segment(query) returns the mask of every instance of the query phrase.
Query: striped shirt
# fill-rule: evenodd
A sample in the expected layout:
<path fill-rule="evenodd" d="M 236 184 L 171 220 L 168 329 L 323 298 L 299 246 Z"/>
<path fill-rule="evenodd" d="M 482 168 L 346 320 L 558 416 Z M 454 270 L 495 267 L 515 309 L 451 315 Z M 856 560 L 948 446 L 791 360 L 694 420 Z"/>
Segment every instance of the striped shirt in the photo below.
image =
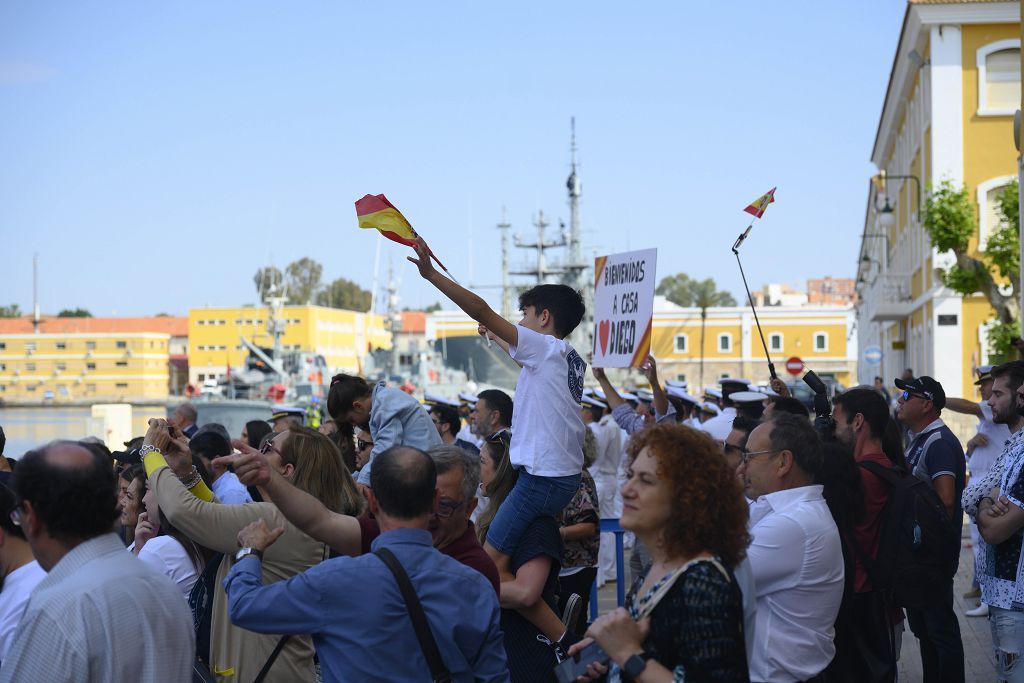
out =
<path fill-rule="evenodd" d="M 78 681 L 136 681 L 170 683 L 190 681 L 195 647 L 191 613 L 178 588 L 169 578 L 158 574 L 127 552 L 116 535 L 111 533 L 85 541 L 68 552 L 48 573 L 31 595 L 10 650 L 0 666 L 0 681 L 44 681 L 51 683 Z"/>

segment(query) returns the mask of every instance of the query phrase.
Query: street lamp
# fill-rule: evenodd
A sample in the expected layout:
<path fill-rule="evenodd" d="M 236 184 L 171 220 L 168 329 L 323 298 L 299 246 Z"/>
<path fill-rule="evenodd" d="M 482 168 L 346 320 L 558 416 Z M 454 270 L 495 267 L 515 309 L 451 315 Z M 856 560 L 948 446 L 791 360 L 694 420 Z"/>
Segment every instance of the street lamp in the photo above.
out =
<path fill-rule="evenodd" d="M 878 217 L 879 225 L 883 230 L 888 231 L 895 225 L 895 219 L 893 207 L 890 204 L 888 196 L 886 196 L 884 206 L 878 210 Z"/>

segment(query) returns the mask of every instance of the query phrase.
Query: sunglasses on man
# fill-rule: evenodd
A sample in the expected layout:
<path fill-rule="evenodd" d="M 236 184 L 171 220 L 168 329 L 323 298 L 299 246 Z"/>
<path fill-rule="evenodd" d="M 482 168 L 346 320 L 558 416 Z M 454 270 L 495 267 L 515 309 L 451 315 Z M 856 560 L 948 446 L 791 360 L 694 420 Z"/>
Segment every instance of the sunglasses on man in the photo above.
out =
<path fill-rule="evenodd" d="M 924 394 L 914 393 L 908 390 L 904 390 L 901 395 L 901 396 L 904 401 L 908 401 L 912 398 L 919 398 L 923 400 L 930 401 L 934 400 L 932 396 L 925 393 Z"/>

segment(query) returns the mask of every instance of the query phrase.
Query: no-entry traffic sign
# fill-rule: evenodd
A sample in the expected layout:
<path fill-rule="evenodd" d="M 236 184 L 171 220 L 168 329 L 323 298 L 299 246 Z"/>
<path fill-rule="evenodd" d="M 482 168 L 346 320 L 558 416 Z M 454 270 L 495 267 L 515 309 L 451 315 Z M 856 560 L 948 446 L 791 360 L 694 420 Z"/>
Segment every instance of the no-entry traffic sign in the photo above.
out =
<path fill-rule="evenodd" d="M 793 375 L 799 375 L 804 369 L 804 362 L 798 357 L 790 357 L 785 363 L 786 371 Z"/>

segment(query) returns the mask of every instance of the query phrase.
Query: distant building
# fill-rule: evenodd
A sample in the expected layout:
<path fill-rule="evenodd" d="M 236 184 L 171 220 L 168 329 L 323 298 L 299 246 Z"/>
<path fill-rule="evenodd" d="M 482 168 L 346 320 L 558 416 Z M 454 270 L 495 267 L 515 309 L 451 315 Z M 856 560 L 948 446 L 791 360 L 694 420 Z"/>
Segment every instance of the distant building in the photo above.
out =
<path fill-rule="evenodd" d="M 856 281 L 852 278 L 833 278 L 829 275 L 819 279 L 807 279 L 807 303 L 813 305 L 850 305 L 854 303 L 856 298 Z"/>
<path fill-rule="evenodd" d="M 302 351 L 322 355 L 330 372 L 363 373 L 363 359 L 371 349 L 391 348 L 391 336 L 384 326 L 384 318 L 379 315 L 311 305 L 283 306 L 284 332 L 281 338 L 281 351 Z M 258 347 L 269 348 L 274 344 L 267 325 L 268 311 L 267 307 L 190 308 L 188 322 L 189 383 L 198 386 L 208 379 L 220 379 L 226 376 L 229 368 L 242 369 L 250 353 L 239 340 L 243 337 Z"/>
<path fill-rule="evenodd" d="M 188 325 L 187 318 L 162 316 L 139 318 L 43 318 L 37 335 L 30 317 L 0 319 L 0 399 L 13 402 L 72 401 L 77 399 L 123 401 L 166 399 L 170 393 L 177 373 L 187 373 L 187 362 L 179 352 L 184 348 Z"/>
<path fill-rule="evenodd" d="M 392 331 L 394 352 L 397 356 L 396 361 L 396 374 L 406 377 L 411 377 L 417 374 L 420 354 L 428 350 L 425 341 L 426 318 L 427 314 L 422 311 L 405 311 L 400 313 L 400 323 Z"/>
<path fill-rule="evenodd" d="M 756 291 L 752 293 L 755 305 L 759 307 L 766 306 L 800 306 L 808 303 L 808 298 L 806 293 L 797 290 L 788 285 L 782 284 L 773 283 L 764 285 L 760 291 Z"/>

